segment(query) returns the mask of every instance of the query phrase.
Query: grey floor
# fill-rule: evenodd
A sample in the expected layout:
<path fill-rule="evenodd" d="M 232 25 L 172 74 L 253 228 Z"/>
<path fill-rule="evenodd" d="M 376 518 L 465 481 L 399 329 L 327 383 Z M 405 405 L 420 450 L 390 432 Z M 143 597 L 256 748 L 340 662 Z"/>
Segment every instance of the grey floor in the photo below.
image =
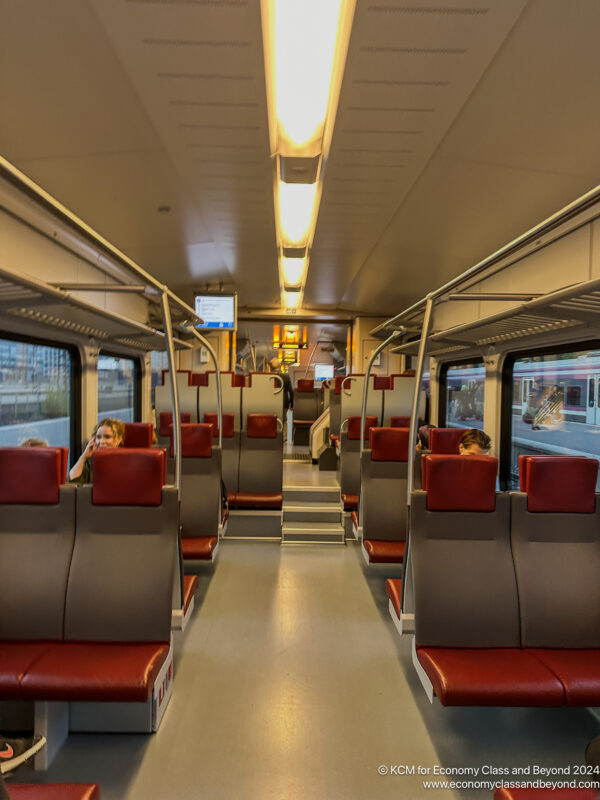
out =
<path fill-rule="evenodd" d="M 193 620 L 176 641 L 174 693 L 159 731 L 153 735 L 71 735 L 50 769 L 43 775 L 20 773 L 17 781 L 99 781 L 103 800 L 197 800 L 271 800 L 370 800 L 374 798 L 492 798 L 486 789 L 424 789 L 422 775 L 379 775 L 378 767 L 420 767 L 433 773 L 434 767 L 509 767 L 535 765 L 553 767 L 582 763 L 585 744 L 599 732 L 600 724 L 584 709 L 449 709 L 429 705 L 411 664 L 409 637 L 399 637 L 388 614 L 383 571 L 367 572 L 358 547 L 282 546 L 275 543 L 224 541 L 215 567 L 202 567 Z M 285 481 L 293 484 L 335 480 L 333 473 L 321 473 L 309 464 L 285 464 Z"/>

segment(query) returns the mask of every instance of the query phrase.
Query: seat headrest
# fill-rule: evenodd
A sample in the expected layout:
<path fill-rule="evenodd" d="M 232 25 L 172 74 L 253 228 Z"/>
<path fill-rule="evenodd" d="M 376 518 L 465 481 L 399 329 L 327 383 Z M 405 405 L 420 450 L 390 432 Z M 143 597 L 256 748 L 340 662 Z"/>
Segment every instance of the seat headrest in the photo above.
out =
<path fill-rule="evenodd" d="M 598 470 L 598 461 L 594 458 L 551 456 L 534 456 L 524 458 L 525 470 L 525 483 L 527 498 L 528 512 L 582 513 L 593 513 L 595 509 L 595 495 Z"/>
<path fill-rule="evenodd" d="M 314 379 L 298 379 L 297 390 L 300 393 L 308 393 L 313 392 L 314 388 Z"/>
<path fill-rule="evenodd" d="M 152 437 L 153 427 L 151 423 L 139 422 L 125 423 L 124 447 L 128 448 L 135 447 L 152 447 Z"/>
<path fill-rule="evenodd" d="M 337 375 L 339 376 L 335 376 L 334 383 L 334 393 L 338 395 L 341 394 L 341 389 L 342 383 L 346 376 L 341 376 Z"/>
<path fill-rule="evenodd" d="M 391 388 L 391 380 L 392 380 L 390 376 L 373 375 L 373 388 L 377 390 L 386 390 Z"/>
<path fill-rule="evenodd" d="M 232 438 L 234 435 L 234 413 L 222 413 L 223 429 L 222 438 Z M 213 431 L 213 438 L 218 438 L 219 433 L 218 426 L 218 413 L 207 413 L 204 414 L 204 422 L 212 425 Z"/>
<path fill-rule="evenodd" d="M 164 437 L 170 436 L 170 426 L 172 426 L 173 419 L 172 412 L 160 412 L 159 419 L 159 434 Z M 189 412 L 180 412 L 180 418 L 182 423 L 189 423 L 191 419 L 191 416 Z"/>
<path fill-rule="evenodd" d="M 450 428 L 429 428 L 429 445 L 432 452 L 436 454 L 458 455 L 458 449 L 460 441 L 463 435 L 468 429 Z"/>
<path fill-rule="evenodd" d="M 213 428 L 211 424 L 207 423 L 186 423 L 181 425 L 181 440 L 182 458 L 210 458 L 212 454 L 212 448 Z M 174 444 L 173 429 L 171 425 L 170 429 L 171 433 L 170 454 L 173 459 L 174 456 Z"/>
<path fill-rule="evenodd" d="M 410 424 L 411 416 L 391 416 L 390 421 L 390 426 L 397 428 L 409 428 Z"/>
<path fill-rule="evenodd" d="M 46 447 L 0 447 L 0 504 L 23 504 L 44 505 L 57 504 L 59 500 L 59 486 L 61 482 L 63 468 L 62 464 L 63 458 L 60 448 Z"/>
<path fill-rule="evenodd" d="M 246 376 L 238 373 L 234 373 L 231 377 L 231 383 L 232 387 L 245 387 L 246 383 Z"/>
<path fill-rule="evenodd" d="M 69 459 L 69 448 L 64 446 L 56 448 L 60 451 L 61 457 L 61 464 L 60 483 L 65 484 L 67 480 L 68 465 Z"/>
<path fill-rule="evenodd" d="M 247 434 L 248 438 L 262 438 L 275 439 L 277 436 L 277 414 L 264 414 L 252 413 L 247 415 Z"/>
<path fill-rule="evenodd" d="M 347 436 L 348 440 L 360 440 L 360 434 L 361 416 L 358 415 L 354 416 L 349 416 L 348 421 Z M 365 439 L 369 437 L 369 432 L 370 428 L 375 427 L 378 421 L 376 416 L 366 416 L 365 422 L 364 437 Z"/>
<path fill-rule="evenodd" d="M 124 505 L 157 506 L 162 503 L 162 486 L 164 482 L 165 464 L 166 455 L 164 449 L 158 448 L 102 448 L 92 454 L 93 485 L 92 498 L 93 505 Z"/>
<path fill-rule="evenodd" d="M 427 509 L 437 511 L 493 511 L 495 507 L 495 492 L 498 463 L 497 458 L 486 456 L 471 456 L 428 454 L 422 457 L 422 484 L 427 493 Z"/>
<path fill-rule="evenodd" d="M 379 427 L 374 427 L 369 430 L 371 457 L 371 461 L 391 461 L 404 462 L 408 461 L 408 454 L 409 432 L 409 428 Z"/>
<path fill-rule="evenodd" d="M 195 386 L 208 386 L 208 373 L 204 372 L 205 373 L 191 373 L 190 385 Z"/>

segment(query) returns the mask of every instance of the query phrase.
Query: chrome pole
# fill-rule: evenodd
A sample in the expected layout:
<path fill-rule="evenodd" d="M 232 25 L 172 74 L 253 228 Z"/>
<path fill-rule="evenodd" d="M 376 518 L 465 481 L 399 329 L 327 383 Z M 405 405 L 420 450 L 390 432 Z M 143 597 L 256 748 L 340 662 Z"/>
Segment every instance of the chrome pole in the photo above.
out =
<path fill-rule="evenodd" d="M 175 472 L 174 479 L 179 499 L 181 499 L 181 424 L 179 398 L 176 376 L 175 352 L 168 291 L 165 286 L 161 294 L 161 298 L 164 327 L 167 339 L 167 352 L 171 382 L 171 399 L 172 407 Z"/>

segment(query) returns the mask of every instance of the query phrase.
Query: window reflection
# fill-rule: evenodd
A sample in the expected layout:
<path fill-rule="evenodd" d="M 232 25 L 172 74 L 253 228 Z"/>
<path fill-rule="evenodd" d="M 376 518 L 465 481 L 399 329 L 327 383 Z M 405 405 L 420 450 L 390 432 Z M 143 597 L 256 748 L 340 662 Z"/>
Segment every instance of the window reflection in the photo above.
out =
<path fill-rule="evenodd" d="M 135 422 L 135 390 L 136 386 L 135 363 L 134 359 L 122 358 L 100 354 L 98 361 L 98 419 L 113 417 L 126 422 Z"/>
<path fill-rule="evenodd" d="M 484 399 L 485 385 L 485 368 L 482 362 L 449 366 L 446 373 L 446 427 L 472 428 L 483 430 Z"/>

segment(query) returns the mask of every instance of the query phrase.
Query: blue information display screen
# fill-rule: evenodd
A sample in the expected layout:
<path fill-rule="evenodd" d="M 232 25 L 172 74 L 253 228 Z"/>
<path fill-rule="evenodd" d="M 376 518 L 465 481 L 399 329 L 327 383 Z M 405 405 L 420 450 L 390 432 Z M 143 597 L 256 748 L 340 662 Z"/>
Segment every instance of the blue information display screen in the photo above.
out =
<path fill-rule="evenodd" d="M 197 327 L 204 329 L 213 329 L 236 330 L 235 307 L 235 296 L 231 295 L 196 295 L 195 300 L 195 312 L 204 322 Z"/>
<path fill-rule="evenodd" d="M 321 380 L 330 379 L 334 377 L 334 364 L 314 364 L 314 380 Z"/>

